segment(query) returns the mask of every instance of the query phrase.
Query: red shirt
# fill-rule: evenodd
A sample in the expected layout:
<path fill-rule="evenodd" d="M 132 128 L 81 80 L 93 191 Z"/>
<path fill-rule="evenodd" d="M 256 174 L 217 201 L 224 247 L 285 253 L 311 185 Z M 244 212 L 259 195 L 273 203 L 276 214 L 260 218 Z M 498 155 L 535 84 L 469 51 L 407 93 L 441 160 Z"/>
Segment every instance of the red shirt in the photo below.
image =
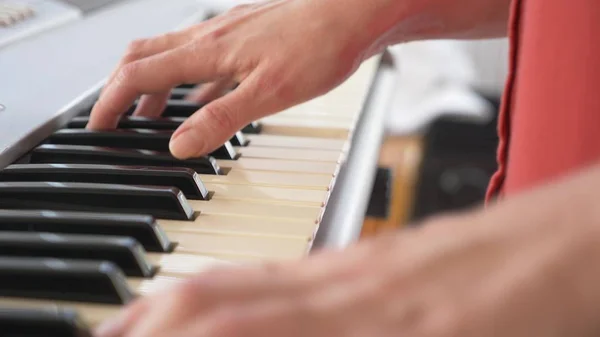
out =
<path fill-rule="evenodd" d="M 499 167 L 491 182 L 488 192 L 488 200 L 495 196 L 507 196 L 551 181 L 600 159 L 600 0 L 512 0 L 509 36 L 511 44 L 509 74 L 501 108 L 498 128 L 500 139 L 498 154 Z"/>

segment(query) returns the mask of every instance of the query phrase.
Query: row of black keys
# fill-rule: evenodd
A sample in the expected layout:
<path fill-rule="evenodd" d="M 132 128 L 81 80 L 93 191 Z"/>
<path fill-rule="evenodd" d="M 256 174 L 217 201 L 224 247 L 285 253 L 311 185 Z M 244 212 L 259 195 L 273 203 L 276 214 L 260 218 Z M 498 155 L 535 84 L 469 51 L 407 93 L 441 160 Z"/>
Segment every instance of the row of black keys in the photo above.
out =
<path fill-rule="evenodd" d="M 254 123 L 234 135 L 231 140 L 209 155 L 185 160 L 176 159 L 168 151 L 169 140 L 173 132 L 184 120 L 186 115 L 195 112 L 200 106 L 182 101 L 171 101 L 165 111 L 165 115 L 179 110 L 178 117 L 147 118 L 127 116 L 122 118 L 116 130 L 104 131 L 92 131 L 84 129 L 89 117 L 82 116 L 74 118 L 65 128 L 55 132 L 16 163 L 0 171 L 0 208 L 11 209 L 41 209 L 110 212 L 149 214 L 157 217 L 181 220 L 193 220 L 194 212 L 187 204 L 185 199 L 209 200 L 210 194 L 196 174 L 224 174 L 215 159 L 237 160 L 239 156 L 232 145 L 247 146 L 250 142 L 244 138 L 244 133 L 260 133 L 260 124 Z M 180 110 L 185 106 L 187 111 Z"/>
<path fill-rule="evenodd" d="M 261 133 L 260 123 L 252 123 L 233 136 L 230 141 L 209 155 L 182 161 L 174 158 L 168 153 L 168 143 L 171 135 L 184 119 L 196 111 L 200 106 L 182 101 L 170 100 L 162 118 L 124 117 L 115 131 L 89 131 L 84 129 L 89 118 L 83 116 L 74 118 L 65 128 L 54 133 L 17 163 L 0 171 L 0 209 L 0 267 L 0 296 L 120 304 L 125 304 L 135 297 L 124 281 L 124 277 L 152 278 L 158 269 L 145 259 L 145 252 L 171 253 L 177 244 L 170 241 L 156 221 L 155 217 L 188 220 L 194 218 L 194 212 L 184 199 L 208 200 L 211 195 L 196 174 L 223 174 L 215 159 L 237 160 L 238 156 L 232 146 L 248 146 L 244 133 Z M 57 336 L 87 336 L 88 332 L 82 326 L 74 312 L 49 312 L 30 310 L 0 309 L 0 326 L 5 333 Z M 175 89 L 172 99 L 182 98 L 181 89 Z"/>
<path fill-rule="evenodd" d="M 124 117 L 115 131 L 88 131 L 84 129 L 88 119 L 84 116 L 73 118 L 66 128 L 56 132 L 15 164 L 0 171 L 0 212 L 0 296 L 120 304 L 125 304 L 135 297 L 126 284 L 124 277 L 152 278 L 158 270 L 145 259 L 145 252 L 171 253 L 177 244 L 170 241 L 154 218 L 193 219 L 194 213 L 184 198 L 206 200 L 211 196 L 196 174 L 222 174 L 214 158 L 235 160 L 239 157 L 231 146 L 247 146 L 249 142 L 244 137 L 244 133 L 260 133 L 260 124 L 250 124 L 228 142 L 208 156 L 181 161 L 168 154 L 168 143 L 171 135 L 183 120 L 198 109 L 198 105 L 171 99 L 162 118 Z M 76 312 L 0 309 L 0 326 L 7 335 L 89 336 L 88 330 L 80 323 Z M 172 99 L 183 98 L 185 89 L 174 89 Z"/>
<path fill-rule="evenodd" d="M 2 332 L 2 336 L 11 337 L 92 337 L 91 331 L 75 310 L 68 309 L 60 310 L 27 309 L 5 308 L 0 307 L 0 327 Z"/>
<path fill-rule="evenodd" d="M 0 210 L 0 297 L 11 297 L 35 299 L 44 299 L 123 305 L 135 298 L 136 294 L 131 291 L 124 277 L 152 279 L 161 268 L 146 259 L 146 253 L 172 254 L 177 246 L 177 242 L 171 241 L 155 218 L 149 215 L 109 213 L 36 210 Z"/>

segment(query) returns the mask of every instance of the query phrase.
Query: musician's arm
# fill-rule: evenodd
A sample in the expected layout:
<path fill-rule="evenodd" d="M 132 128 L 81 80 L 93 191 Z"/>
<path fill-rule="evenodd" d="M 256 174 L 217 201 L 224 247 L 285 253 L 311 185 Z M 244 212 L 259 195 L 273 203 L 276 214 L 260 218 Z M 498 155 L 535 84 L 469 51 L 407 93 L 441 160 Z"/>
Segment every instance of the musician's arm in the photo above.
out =
<path fill-rule="evenodd" d="M 510 0 L 381 0 L 364 2 L 363 0 L 351 0 L 358 3 L 349 10 L 357 11 L 356 15 L 365 18 L 370 21 L 367 25 L 369 34 L 368 39 L 379 42 L 371 49 L 375 52 L 389 45 L 416 40 L 449 38 L 456 39 L 489 38 L 506 36 L 509 15 Z M 349 0 L 331 0 L 343 3 Z"/>
<path fill-rule="evenodd" d="M 234 9 L 228 13 L 180 32 L 134 42 L 110 78 L 90 115 L 89 129 L 115 128 L 120 117 L 138 97 L 142 96 L 135 114 L 148 117 L 160 115 L 165 105 L 171 88 L 182 83 L 214 82 L 206 87 L 211 91 L 221 91 L 232 83 L 240 83 L 236 90 L 216 99 L 197 99 L 210 102 L 184 122 L 172 136 L 170 148 L 174 156 L 184 158 L 208 153 L 225 142 L 236 132 L 249 123 L 326 93 L 345 80 L 366 58 L 392 43 L 427 38 L 462 37 L 480 37 L 500 34 L 505 26 L 509 7 L 508 0 L 271 0 Z"/>

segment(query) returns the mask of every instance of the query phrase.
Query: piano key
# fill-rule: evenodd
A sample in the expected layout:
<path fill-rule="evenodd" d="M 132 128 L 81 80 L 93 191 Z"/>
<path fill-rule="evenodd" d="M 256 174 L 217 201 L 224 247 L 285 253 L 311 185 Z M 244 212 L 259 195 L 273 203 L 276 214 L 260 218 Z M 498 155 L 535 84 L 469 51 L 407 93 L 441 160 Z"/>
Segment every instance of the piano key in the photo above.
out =
<path fill-rule="evenodd" d="M 329 129 L 350 131 L 354 129 L 356 123 L 350 120 L 338 119 L 324 119 L 308 118 L 304 116 L 290 116 L 270 115 L 261 120 L 262 126 L 271 125 L 292 126 L 298 128 L 306 127 L 313 128 L 317 131 L 320 129 L 324 130 Z"/>
<path fill-rule="evenodd" d="M 288 219 L 267 217 L 245 217 L 238 214 L 199 214 L 194 221 L 178 221 L 163 219 L 156 220 L 149 216 L 118 214 L 74 212 L 28 211 L 0 210 L 0 232 L 46 232 L 60 234 L 107 236 L 127 236 L 137 239 L 147 252 L 164 253 L 175 253 L 177 243 L 170 238 L 169 234 L 173 232 L 186 232 L 204 234 L 216 234 L 215 240 L 219 242 L 219 235 L 240 236 L 285 237 L 306 239 L 312 237 L 316 228 L 314 221 L 300 221 L 292 218 Z M 246 251 L 243 245 L 239 249 Z"/>
<path fill-rule="evenodd" d="M 184 195 L 178 189 L 161 187 L 117 185 L 112 184 L 74 183 L 46 182 L 0 182 L 0 208 L 13 209 L 32 209 L 55 210 L 110 212 L 115 212 L 139 214 L 148 214 L 169 219 L 190 220 L 194 218 L 194 212 Z"/>
<path fill-rule="evenodd" d="M 246 147 L 239 147 L 235 149 L 245 158 L 279 159 L 290 160 L 297 160 L 321 162 L 329 162 L 338 163 L 342 155 L 341 151 L 329 150 L 304 149 L 288 148 L 262 147 L 251 146 Z"/>
<path fill-rule="evenodd" d="M 45 142 L 49 144 L 76 145 L 94 146 L 114 148 L 141 149 L 169 153 L 169 144 L 173 131 L 169 130 L 135 129 L 109 130 L 66 129 L 62 129 L 57 131 L 48 137 Z M 230 142 L 225 143 L 209 155 L 219 159 L 237 159 L 238 155 Z"/>
<path fill-rule="evenodd" d="M 66 308 L 80 309 L 88 308 L 97 314 L 102 313 L 104 318 L 114 315 L 120 309 L 138 297 L 150 295 L 181 282 L 182 277 L 155 277 L 151 279 L 127 278 L 115 264 L 105 261 L 54 259 L 48 258 L 0 258 L 0 306 L 8 306 L 12 308 L 32 308 L 47 309 Z M 100 322 L 92 320 L 94 325 Z"/>
<path fill-rule="evenodd" d="M 239 146 L 244 147 L 248 146 L 250 142 L 244 135 L 241 131 L 239 131 L 235 133 L 229 141 L 234 146 Z"/>
<path fill-rule="evenodd" d="M 237 215 L 245 217 L 257 217 L 274 218 L 289 219 L 297 221 L 310 221 L 316 224 L 320 219 L 323 212 L 323 208 L 314 206 L 300 205 L 273 204 L 259 201 L 260 200 L 246 200 L 242 201 L 214 198 L 208 201 L 192 200 L 188 201 L 193 210 L 199 213 L 231 215 Z"/>
<path fill-rule="evenodd" d="M 347 127 L 347 125 L 327 125 L 327 123 L 322 123 L 307 121 L 300 119 L 291 121 L 287 120 L 261 120 L 263 124 L 261 135 L 265 134 L 283 136 L 306 137 L 345 140 L 349 139 L 352 130 Z"/>
<path fill-rule="evenodd" d="M 108 213 L 77 212 L 69 211 L 12 210 L 0 209 L 0 231 L 45 232 L 68 234 L 82 234 L 113 236 L 127 236 L 136 239 L 148 252 L 172 252 L 175 246 L 169 239 L 164 230 L 156 221 L 154 217 L 147 215 Z"/>
<path fill-rule="evenodd" d="M 175 88 L 171 90 L 171 97 L 169 97 L 173 100 L 185 100 L 185 99 L 193 90 L 190 88 Z"/>
<path fill-rule="evenodd" d="M 44 144 L 33 149 L 21 163 L 68 163 L 91 164 L 150 166 L 170 166 L 185 167 L 193 169 L 200 174 L 223 174 L 225 169 L 254 170 L 263 171 L 326 174 L 334 175 L 338 168 L 336 163 L 326 162 L 317 162 L 247 158 L 242 157 L 237 160 L 218 160 L 206 156 L 182 160 L 175 158 L 169 153 L 146 150 L 120 149 L 73 145 L 62 145 Z"/>
<path fill-rule="evenodd" d="M 177 100 L 169 99 L 165 108 L 161 115 L 161 116 L 166 117 L 189 117 L 200 109 L 203 105 L 192 102 L 184 100 Z M 133 113 L 137 107 L 140 101 L 136 101 L 127 113 Z"/>
<path fill-rule="evenodd" d="M 178 88 L 181 89 L 186 89 L 188 90 L 193 89 L 200 85 L 201 84 L 183 84 L 179 85 L 175 88 L 171 90 L 173 90 Z"/>
<path fill-rule="evenodd" d="M 184 221 L 166 220 L 161 219 L 157 220 L 166 235 L 173 232 L 198 233 L 224 235 L 276 237 L 301 237 L 305 239 L 311 239 L 316 231 L 317 227 L 314 222 L 306 221 L 300 222 L 288 219 L 278 219 L 262 217 L 244 217 L 236 215 L 227 215 L 199 214 L 193 222 Z"/>
<path fill-rule="evenodd" d="M 230 241 L 222 239 L 232 237 L 232 226 L 227 229 L 220 231 L 217 226 L 211 234 L 199 233 L 195 236 L 199 241 L 189 246 L 199 247 L 205 245 L 204 241 L 213 241 L 219 248 L 212 253 L 225 251 L 242 255 L 259 255 L 271 258 L 284 258 L 301 256 L 304 252 L 304 247 L 312 232 L 309 227 L 315 228 L 322 215 L 323 207 L 280 205 L 276 206 L 245 201 L 212 200 L 193 205 L 195 211 L 203 214 L 214 215 L 215 224 L 219 225 L 219 221 L 224 221 L 218 216 L 237 216 L 238 241 Z M 124 230 L 120 232 L 112 231 L 117 227 L 115 222 L 109 221 L 103 222 L 111 227 L 102 228 L 102 220 L 98 220 L 85 226 L 75 225 L 80 218 L 73 216 L 68 225 L 61 225 L 57 231 L 65 233 L 98 233 L 100 229 L 104 233 L 133 236 L 132 224 L 129 225 L 129 235 Z M 289 236 L 295 244 L 279 245 L 275 233 L 270 233 L 264 230 L 252 233 L 248 231 L 253 228 L 245 229 L 245 223 L 255 221 L 260 225 L 261 221 L 267 222 L 267 226 L 274 227 L 273 223 L 281 222 L 280 237 Z M 52 231 L 58 225 L 54 222 L 38 220 L 41 224 L 35 223 L 35 225 L 22 221 L 19 226 L 9 222 L 11 214 L 3 218 L 9 223 L 5 230 L 15 231 L 34 230 Z M 286 223 L 290 226 L 301 226 L 308 229 L 304 237 L 285 234 Z M 170 229 L 163 229 L 170 242 L 175 242 L 171 237 L 171 229 L 179 224 L 187 222 L 194 223 L 201 223 L 207 219 L 205 217 L 193 222 L 187 221 L 170 222 Z M 244 244 L 244 240 L 253 235 L 252 240 L 258 242 L 257 244 Z M 205 254 L 210 253 L 207 246 L 199 252 Z M 133 228 L 140 230 L 147 227 L 138 226 Z M 158 219 L 160 224 L 169 219 Z M 178 246 L 172 250 L 178 252 Z M 270 257 L 266 254 L 276 254 Z M 139 239 L 142 244 L 147 243 Z M 236 245 L 231 247 L 226 245 Z"/>
<path fill-rule="evenodd" d="M 333 139 L 313 137 L 299 137 L 275 135 L 266 134 L 254 135 L 250 134 L 245 136 L 248 140 L 254 146 L 274 147 L 291 148 L 315 149 L 324 150 L 330 150 L 343 151 L 347 144 L 347 140 L 337 139 Z"/>
<path fill-rule="evenodd" d="M 259 146 L 301 148 L 331 150 L 342 150 L 346 145 L 346 139 L 336 139 L 317 137 L 300 137 L 269 134 L 264 133 L 258 134 L 242 134 L 243 138 L 247 138 L 246 142 L 252 141 L 252 145 Z M 118 125 L 119 129 L 143 129 L 166 130 L 174 130 L 186 119 L 177 117 L 152 118 L 133 116 L 126 116 L 121 119 Z M 89 120 L 87 116 L 73 118 L 66 127 L 73 128 L 85 128 Z"/>
<path fill-rule="evenodd" d="M 240 170 L 234 168 L 229 171 L 227 175 L 207 175 L 199 174 L 201 180 L 207 184 L 211 183 L 216 184 L 241 185 L 245 185 L 299 189 L 303 189 L 329 191 L 332 181 L 332 174 L 323 174 L 301 173 Z"/>
<path fill-rule="evenodd" d="M 47 233 L 13 232 L 3 231 L 0 237 L 0 257 L 21 257 L 54 258 L 58 259 L 108 261 L 118 266 L 127 276 L 136 277 L 151 278 L 157 271 L 156 267 L 146 260 L 145 252 L 142 247 L 135 239 L 128 237 L 105 236 L 76 235 Z"/>
<path fill-rule="evenodd" d="M 117 148 L 123 148 L 144 149 L 164 152 L 168 151 L 168 146 L 172 133 L 170 130 L 156 130 L 140 129 L 118 130 L 98 130 L 76 129 L 61 129 L 50 135 L 44 142 L 50 144 L 81 145 L 95 146 Z"/>
<path fill-rule="evenodd" d="M 349 113 L 348 110 L 353 110 L 353 107 L 345 105 L 340 105 L 339 107 L 327 109 L 326 107 L 313 104 L 302 109 L 290 109 L 279 112 L 278 117 L 286 118 L 309 118 L 317 120 L 334 120 L 345 121 L 353 123 L 357 121 L 359 114 L 355 113 Z"/>
<path fill-rule="evenodd" d="M 247 218 L 240 216 L 206 215 L 197 219 L 193 222 L 166 220 L 158 219 L 159 225 L 155 225 L 160 231 L 165 240 L 174 243 L 167 249 L 147 249 L 149 258 L 153 261 L 162 261 L 160 270 L 163 270 L 165 263 L 172 263 L 179 259 L 181 255 L 199 255 L 198 260 L 208 257 L 218 257 L 226 260 L 230 257 L 254 256 L 263 259 L 278 259 L 299 258 L 305 253 L 316 227 L 313 221 L 310 227 L 310 222 L 293 219 Z M 62 223 L 50 222 L 42 219 L 31 223 L 24 222 L 10 223 L 3 221 L 0 225 L 0 234 L 13 232 L 30 233 L 51 233 L 65 235 L 116 236 L 130 236 L 137 239 L 140 235 L 142 228 L 133 228 L 132 235 L 127 235 L 127 229 L 119 229 L 118 222 L 111 222 L 107 220 L 103 222 L 97 220 L 91 225 L 82 221 L 78 223 L 74 221 Z M 141 246 L 148 246 L 146 242 L 140 240 Z M 269 228 L 276 230 L 269 232 Z"/>
<path fill-rule="evenodd" d="M 164 130 L 175 130 L 187 119 L 183 117 L 163 117 L 153 118 L 138 116 L 123 116 L 119 121 L 117 128 L 120 129 L 141 129 Z M 89 116 L 80 116 L 74 118 L 69 121 L 66 127 L 76 129 L 85 128 L 89 121 Z"/>
<path fill-rule="evenodd" d="M 164 152 L 169 152 L 169 144 L 172 132 L 168 130 L 134 129 L 99 131 L 93 131 L 85 129 L 62 129 L 49 136 L 45 143 L 54 144 L 80 145 L 116 148 L 143 149 Z M 262 158 L 338 162 L 341 152 L 332 150 L 319 150 L 313 149 L 309 150 L 284 148 L 249 146 L 251 147 L 238 147 L 237 150 L 247 157 L 256 158 Z M 238 158 L 238 154 L 230 142 L 226 143 L 210 154 L 217 159 L 225 159 L 232 160 Z"/>
<path fill-rule="evenodd" d="M 186 119 L 182 117 L 164 117 L 154 118 L 135 116 L 125 116 L 120 119 L 116 129 L 140 129 L 163 130 L 176 130 Z M 76 117 L 70 120 L 66 127 L 69 128 L 85 128 L 90 118 L 86 116 L 79 116 L 81 117 Z M 247 146 L 249 142 L 241 131 L 238 131 L 230 140 L 231 144 L 235 146 Z"/>
<path fill-rule="evenodd" d="M 83 321 L 81 316 L 77 311 L 68 309 L 44 310 L 37 308 L 22 309 L 11 306 L 9 307 L 0 307 L 0 327 L 2 327 L 2 334 L 5 336 L 12 336 L 33 337 L 37 336 L 52 337 L 92 337 L 91 330 L 87 323 Z"/>
<path fill-rule="evenodd" d="M 222 260 L 203 256 L 172 253 L 165 254 L 147 253 L 136 239 L 128 237 L 61 234 L 42 232 L 15 232 L 3 231 L 0 237 L 0 257 L 26 257 L 97 261 L 110 261 L 119 267 L 127 277 L 135 277 L 151 279 L 157 276 L 174 277 L 185 277 L 218 265 L 225 265 L 232 264 Z"/>
<path fill-rule="evenodd" d="M 65 259 L 34 258 L 0 257 L 0 296 L 7 297 L 15 297 L 37 299 L 44 299 L 111 304 L 126 304 L 135 299 L 135 293 L 127 283 L 125 277 L 117 266 L 106 261 L 69 260 Z"/>
<path fill-rule="evenodd" d="M 282 237 L 252 236 L 216 234 L 210 234 L 186 232 L 168 232 L 169 236 L 174 240 L 178 242 L 175 252 L 179 253 L 208 255 L 214 257 L 225 259 L 231 255 L 260 257 L 263 260 L 278 260 L 299 259 L 306 255 L 310 248 L 310 243 L 309 238 L 293 237 Z"/>
<path fill-rule="evenodd" d="M 4 297 L 0 296 L 0 306 L 12 309 L 32 311 L 30 310 L 41 311 L 45 311 L 53 313 L 58 313 L 66 311 L 72 311 L 77 312 L 83 322 L 92 329 L 93 329 L 103 322 L 116 317 L 121 311 L 123 307 L 119 305 L 64 301 L 40 299 L 28 298 Z M 63 335 L 54 335 L 44 333 L 38 336 L 51 337 L 66 337 Z M 85 335 L 76 335 L 72 337 L 92 337 Z M 36 337 L 39 335 L 33 335 Z"/>
<path fill-rule="evenodd" d="M 23 161 L 25 163 L 52 163 L 87 164 L 124 165 L 144 166 L 177 167 L 184 167 L 192 169 L 198 173 L 205 174 L 221 174 L 222 172 L 216 160 L 209 156 L 204 156 L 190 159 L 182 160 L 173 157 L 170 153 L 145 150 L 123 149 L 106 148 L 90 146 L 44 144 L 33 149 Z"/>
<path fill-rule="evenodd" d="M 199 273 L 209 270 L 218 266 L 233 266 L 239 264 L 234 262 L 203 255 L 196 254 L 194 255 L 190 254 L 176 253 L 169 254 L 147 253 L 146 256 L 147 260 L 154 265 L 159 266 L 158 275 L 163 275 L 167 277 L 176 277 L 178 278 L 194 276 Z M 247 261 L 252 261 L 249 259 L 244 259 Z"/>
<path fill-rule="evenodd" d="M 117 184 L 175 187 L 182 191 L 188 199 L 207 200 L 209 192 L 195 171 L 187 168 L 171 167 L 144 167 L 79 164 L 15 164 L 0 170 L 0 181 L 8 182 L 13 181 L 36 181 L 41 182 L 45 181 L 62 182 L 79 182 Z"/>
<path fill-rule="evenodd" d="M 260 134 L 262 131 L 262 123 L 257 121 L 253 122 L 244 127 L 242 130 L 243 133 L 252 134 Z"/>
<path fill-rule="evenodd" d="M 103 303 L 99 301 L 70 300 L 45 299 L 42 297 L 30 297 L 4 296 L 0 295 L 0 307 L 8 307 L 12 309 L 29 310 L 44 310 L 57 313 L 64 312 L 67 310 L 74 310 L 80 315 L 84 322 L 94 329 L 98 324 L 116 316 L 123 308 L 123 303 Z M 131 278 L 125 280 L 121 283 L 129 286 L 130 290 L 134 291 L 137 297 L 150 295 L 165 288 L 173 285 L 181 280 L 181 277 L 156 277 L 152 280 L 143 280 Z M 220 261 L 215 259 L 199 258 L 193 256 L 191 261 L 183 259 L 173 268 L 180 271 L 184 274 L 189 275 L 190 271 L 195 274 L 208 269 L 207 266 L 215 266 L 210 261 Z M 205 261 L 205 265 L 199 264 L 199 260 Z"/>
<path fill-rule="evenodd" d="M 214 193 L 212 197 L 213 200 L 228 200 L 255 201 L 268 203 L 273 205 L 280 204 L 318 206 L 323 206 L 329 192 L 321 190 L 297 189 L 274 187 L 254 186 L 250 186 L 226 184 L 216 184 L 212 183 L 205 186 Z"/>
<path fill-rule="evenodd" d="M 171 99 L 167 101 L 167 105 L 161 116 L 166 117 L 189 117 L 200 109 L 204 105 L 196 103 L 183 100 L 175 100 Z M 262 124 L 259 122 L 252 122 L 243 128 L 242 131 L 244 133 L 259 134 L 262 130 Z M 132 106 L 133 107 L 129 110 L 129 114 L 133 113 L 137 107 L 137 103 Z"/>
<path fill-rule="evenodd" d="M 217 165 L 218 165 L 224 169 L 232 169 L 247 171 L 285 172 L 294 173 L 328 174 L 331 178 L 338 172 L 338 164 L 334 162 L 314 162 L 299 160 L 268 159 L 254 158 L 245 158 L 243 155 L 241 158 L 235 161 L 221 160 L 216 160 Z"/>
<path fill-rule="evenodd" d="M 195 200 L 209 200 L 209 187 L 202 183 L 199 176 L 192 170 L 183 168 L 139 167 L 74 164 L 16 164 L 11 165 L 0 171 L 0 182 L 62 182 L 97 183 L 175 187 L 181 190 L 188 199 Z M 214 198 L 229 200 L 249 200 L 262 201 L 270 203 L 305 204 L 316 206 L 322 206 L 328 194 L 324 191 L 318 191 L 307 189 L 254 186 L 233 186 L 229 184 L 211 183 L 210 188 Z"/>

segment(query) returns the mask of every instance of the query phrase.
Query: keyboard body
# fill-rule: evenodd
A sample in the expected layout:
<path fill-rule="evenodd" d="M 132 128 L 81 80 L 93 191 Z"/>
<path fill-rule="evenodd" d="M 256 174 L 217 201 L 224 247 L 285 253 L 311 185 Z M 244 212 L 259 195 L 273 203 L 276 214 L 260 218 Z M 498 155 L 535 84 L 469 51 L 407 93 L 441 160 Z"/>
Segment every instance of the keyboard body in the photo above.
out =
<path fill-rule="evenodd" d="M 240 159 L 217 159 L 212 163 L 227 172 L 223 175 L 193 174 L 193 179 L 200 180 L 213 195 L 208 200 L 186 200 L 185 193 L 168 194 L 182 200 L 164 199 L 166 203 L 186 204 L 199 220 L 185 222 L 175 219 L 157 219 L 165 232 L 157 233 L 179 244 L 175 249 L 178 260 L 148 250 L 149 259 L 162 263 L 161 270 L 181 276 L 195 268 L 199 270 L 214 264 L 244 263 L 301 258 L 321 248 L 343 248 L 358 239 L 375 177 L 385 118 L 392 97 L 396 74 L 391 58 L 384 54 L 366 61 L 352 77 L 330 93 L 256 122 L 261 130 L 245 133 L 250 145 L 235 147 Z M 206 19 L 212 11 L 199 5 L 197 1 L 132 0 L 116 2 L 83 14 L 70 22 L 8 44 L 0 50 L 0 191 L 0 217 L 19 216 L 9 207 L 15 199 L 4 200 L 14 194 L 21 198 L 23 192 L 2 181 L 11 168 L 16 168 L 37 149 L 55 150 L 54 145 L 42 145 L 59 132 L 64 131 L 76 118 L 84 118 L 96 99 L 104 81 L 132 40 L 152 36 L 182 28 Z M 50 322 L 69 325 L 78 313 L 92 326 L 113 315 L 119 306 L 86 302 L 85 298 L 39 298 L 11 293 L 0 284 L 0 309 L 0 326 L 11 319 L 16 330 L 19 322 Z M 64 189 L 67 183 L 50 179 L 39 193 L 29 193 L 36 203 L 18 206 L 48 217 L 56 217 L 58 209 L 46 209 L 53 192 Z M 130 287 L 143 296 L 167 284 L 153 279 L 133 277 L 126 273 Z M 15 265 L 13 260 L 4 258 L 0 250 L 0 274 L 28 266 L 38 268 L 34 259 Z M 140 188 L 126 193 L 162 193 L 170 191 Z M 101 187 L 82 184 L 82 197 Z M 73 264 L 74 268 L 91 269 L 95 263 Z M 72 242 L 86 242 L 90 237 L 78 237 Z M 58 314 L 57 308 L 76 311 Z M 184 206 L 177 215 L 189 214 Z M 127 291 L 122 291 L 119 300 L 127 297 Z M 119 214 L 108 209 L 105 215 Z M 160 212 L 163 206 L 158 204 L 155 211 Z M 41 200 L 50 191 L 50 199 Z M 0 247 L 12 244 L 8 239 Z M 61 169 L 59 162 L 52 168 Z"/>
<path fill-rule="evenodd" d="M 4 0 L 0 2 L 0 50 L 14 43 L 67 24 L 81 18 L 82 14 L 80 9 L 69 4 L 60 1 L 46 0 Z"/>

